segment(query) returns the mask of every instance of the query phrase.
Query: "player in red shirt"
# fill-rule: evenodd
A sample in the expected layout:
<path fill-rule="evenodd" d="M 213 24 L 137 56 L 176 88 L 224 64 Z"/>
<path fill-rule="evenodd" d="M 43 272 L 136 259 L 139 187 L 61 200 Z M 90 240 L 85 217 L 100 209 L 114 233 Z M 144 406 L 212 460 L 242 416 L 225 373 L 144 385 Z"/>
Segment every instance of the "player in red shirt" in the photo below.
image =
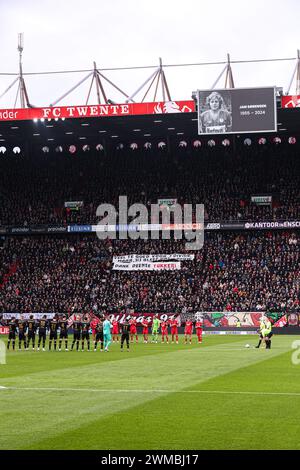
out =
<path fill-rule="evenodd" d="M 93 342 L 95 342 L 96 328 L 97 325 L 99 321 L 99 319 L 95 317 L 96 318 L 93 318 L 90 324 L 90 326 L 92 330 L 92 336 Z"/>
<path fill-rule="evenodd" d="M 179 322 L 178 317 L 175 317 L 174 319 L 170 321 L 171 329 L 172 343 L 174 343 L 174 337 L 176 337 L 176 344 L 178 344 L 178 330 Z"/>
<path fill-rule="evenodd" d="M 148 337 L 149 329 L 148 331 L 149 325 L 149 324 L 147 320 L 148 319 L 143 319 L 141 323 L 143 328 L 143 329 L 142 333 L 144 338 L 144 343 L 148 343 Z"/>
<path fill-rule="evenodd" d="M 112 323 L 112 334 L 113 342 L 119 342 L 119 324 L 117 320 L 113 320 Z"/>
<path fill-rule="evenodd" d="M 164 321 L 162 321 L 160 326 L 161 326 L 162 343 L 164 343 L 164 338 L 166 338 L 166 342 L 167 344 L 169 343 L 168 336 L 168 322 Z"/>
<path fill-rule="evenodd" d="M 189 343 L 192 344 L 192 340 L 193 322 L 190 320 L 192 319 L 187 319 L 186 323 L 185 324 L 184 334 L 185 336 L 185 344 L 187 344 L 188 337 L 189 335 Z"/>
<path fill-rule="evenodd" d="M 132 318 L 129 320 L 130 328 L 131 343 L 133 343 L 134 335 L 136 338 L 136 343 L 138 343 L 137 326 L 136 328 L 137 323 L 135 318 Z"/>
<path fill-rule="evenodd" d="M 202 343 L 202 338 L 203 324 L 201 320 L 197 320 L 195 325 L 197 337 L 198 339 L 198 343 Z"/>

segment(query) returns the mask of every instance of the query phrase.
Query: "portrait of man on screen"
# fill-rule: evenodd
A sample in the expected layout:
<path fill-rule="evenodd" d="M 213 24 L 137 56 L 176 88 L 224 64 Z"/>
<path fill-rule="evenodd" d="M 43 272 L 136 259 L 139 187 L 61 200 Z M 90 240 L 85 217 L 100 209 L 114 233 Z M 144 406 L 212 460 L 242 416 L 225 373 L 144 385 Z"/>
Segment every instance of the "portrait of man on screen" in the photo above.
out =
<path fill-rule="evenodd" d="M 231 101 L 229 95 L 227 91 L 228 96 L 222 96 L 218 91 L 213 91 L 205 98 L 201 101 L 203 105 L 199 110 L 199 132 L 205 134 L 217 134 L 222 133 L 231 132 L 232 126 L 232 122 Z"/>

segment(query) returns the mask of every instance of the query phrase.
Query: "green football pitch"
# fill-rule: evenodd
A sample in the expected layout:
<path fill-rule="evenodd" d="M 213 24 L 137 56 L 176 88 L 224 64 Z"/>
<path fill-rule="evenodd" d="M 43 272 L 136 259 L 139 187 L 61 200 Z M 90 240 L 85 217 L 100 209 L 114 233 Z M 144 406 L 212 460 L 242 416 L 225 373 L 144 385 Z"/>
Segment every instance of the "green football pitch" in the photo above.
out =
<path fill-rule="evenodd" d="M 274 336 L 271 350 L 255 349 L 257 336 L 206 336 L 202 344 L 184 345 L 182 337 L 179 344 L 131 344 L 129 353 L 125 350 L 121 354 L 119 344 L 112 344 L 109 353 L 78 351 L 23 351 L 7 352 L 6 365 L 0 365 L 0 449 L 144 449 L 300 449 L 300 365 L 292 364 L 292 344 L 300 336 Z M 247 342 L 251 347 L 245 349 Z"/>

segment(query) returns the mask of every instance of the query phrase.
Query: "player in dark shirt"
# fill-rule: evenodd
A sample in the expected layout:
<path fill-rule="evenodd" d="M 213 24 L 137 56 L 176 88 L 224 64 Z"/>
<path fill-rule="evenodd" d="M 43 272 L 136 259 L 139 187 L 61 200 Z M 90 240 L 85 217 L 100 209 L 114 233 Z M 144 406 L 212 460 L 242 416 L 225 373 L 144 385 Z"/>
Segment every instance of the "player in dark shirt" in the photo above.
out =
<path fill-rule="evenodd" d="M 104 339 L 103 334 L 103 318 L 100 318 L 100 320 L 97 324 L 95 329 L 96 331 L 96 335 L 94 345 L 94 351 L 98 350 L 97 349 L 97 343 L 100 342 L 100 352 L 104 351 L 103 350 L 103 343 Z"/>
<path fill-rule="evenodd" d="M 127 352 L 129 352 L 129 339 L 130 325 L 128 321 L 126 319 L 124 322 L 120 324 L 121 334 L 121 352 L 123 351 L 123 347 L 124 341 L 126 341 L 127 347 Z"/>
<path fill-rule="evenodd" d="M 37 326 L 36 322 L 33 315 L 30 315 L 30 317 L 27 324 L 28 330 L 27 345 L 27 349 L 29 349 L 29 346 L 31 340 L 32 342 L 32 348 L 34 351 L 35 347 L 35 338 Z"/>
<path fill-rule="evenodd" d="M 68 323 L 66 315 L 63 315 L 60 321 L 59 322 L 60 333 L 59 344 L 59 351 L 61 351 L 61 347 L 63 339 L 65 340 L 65 350 L 68 351 Z"/>
<path fill-rule="evenodd" d="M 56 315 L 50 320 L 49 325 L 50 332 L 49 343 L 49 351 L 51 350 L 52 344 L 52 339 L 54 342 L 54 350 L 56 350 L 57 344 L 57 339 L 58 321 L 58 316 Z"/>
<path fill-rule="evenodd" d="M 84 351 L 84 340 L 86 340 L 87 341 L 88 351 L 90 351 L 90 324 L 89 315 L 87 315 L 83 318 L 82 327 L 82 351 Z"/>
<path fill-rule="evenodd" d="M 43 351 L 45 351 L 46 333 L 46 332 L 48 325 L 47 317 L 48 316 L 44 315 L 38 324 L 38 332 L 39 336 L 38 343 L 38 348 L 37 348 L 39 351 L 40 347 L 41 341 L 43 341 Z"/>
<path fill-rule="evenodd" d="M 11 340 L 12 342 L 12 346 L 13 350 L 15 350 L 15 346 L 16 334 L 17 325 L 15 317 L 12 317 L 8 324 L 9 332 L 9 334 L 7 346 L 8 351 L 10 346 Z"/>
<path fill-rule="evenodd" d="M 24 319 L 23 315 L 21 315 L 20 320 L 17 321 L 18 330 L 19 336 L 19 350 L 21 350 L 21 346 L 23 340 L 24 343 L 24 349 L 27 349 L 26 338 L 26 333 L 27 323 Z"/>
<path fill-rule="evenodd" d="M 72 328 L 73 326 L 73 340 L 71 350 L 73 350 L 76 341 L 76 349 L 78 352 L 79 348 L 79 343 L 81 336 L 81 325 L 80 316 L 78 315 L 76 316 L 75 314 Z"/>

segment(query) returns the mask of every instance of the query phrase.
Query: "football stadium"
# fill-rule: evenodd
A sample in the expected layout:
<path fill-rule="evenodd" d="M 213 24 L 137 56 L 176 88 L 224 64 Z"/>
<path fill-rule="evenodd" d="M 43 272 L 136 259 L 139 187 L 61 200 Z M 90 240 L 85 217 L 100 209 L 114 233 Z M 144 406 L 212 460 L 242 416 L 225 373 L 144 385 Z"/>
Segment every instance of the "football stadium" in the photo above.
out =
<path fill-rule="evenodd" d="M 60 98 L 47 107 L 33 107 L 21 66 L 22 34 L 19 38 L 20 72 L 11 85 L 18 87 L 19 106 L 0 109 L 0 364 L 1 450 L 242 450 L 300 449 L 300 338 L 300 126 L 300 55 L 295 61 L 296 94 L 284 92 L 279 86 L 236 88 L 229 56 L 219 80 L 209 91 L 196 86 L 184 100 L 173 100 L 162 62 L 134 93 L 127 93 L 119 102 L 110 100 L 105 90 L 108 77 L 95 66 L 76 86 L 85 81 L 90 87 L 86 105 L 59 104 Z M 89 104 L 91 89 L 96 93 L 97 102 Z"/>

